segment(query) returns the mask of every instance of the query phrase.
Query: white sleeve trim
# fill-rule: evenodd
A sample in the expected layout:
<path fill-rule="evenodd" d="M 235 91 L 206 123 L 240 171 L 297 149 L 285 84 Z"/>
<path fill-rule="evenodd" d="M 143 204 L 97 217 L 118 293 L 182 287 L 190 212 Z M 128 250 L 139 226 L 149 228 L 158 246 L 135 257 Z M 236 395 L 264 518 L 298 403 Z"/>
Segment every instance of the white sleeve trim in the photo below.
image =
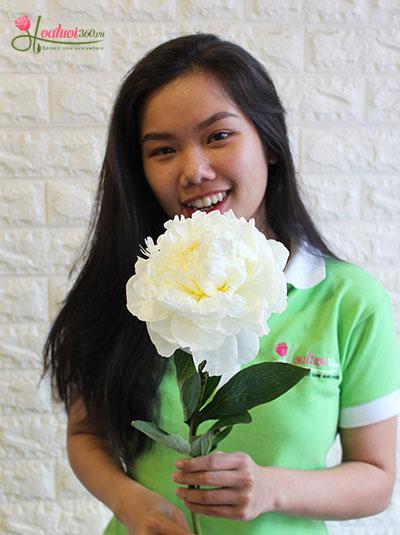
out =
<path fill-rule="evenodd" d="M 350 428 L 368 425 L 390 418 L 400 413 L 400 390 L 397 390 L 383 397 L 373 401 L 360 405 L 354 407 L 342 408 L 340 412 L 339 423 L 339 427 L 344 428 Z"/>

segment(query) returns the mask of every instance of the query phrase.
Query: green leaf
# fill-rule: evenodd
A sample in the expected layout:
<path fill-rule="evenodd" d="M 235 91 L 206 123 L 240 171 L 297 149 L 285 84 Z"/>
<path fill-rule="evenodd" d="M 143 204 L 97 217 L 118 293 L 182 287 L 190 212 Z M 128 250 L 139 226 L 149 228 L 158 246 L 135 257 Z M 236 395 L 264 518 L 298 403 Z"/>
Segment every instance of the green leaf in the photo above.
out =
<path fill-rule="evenodd" d="M 204 368 L 206 365 L 207 361 L 205 360 L 204 360 L 199 364 L 198 368 L 198 372 L 201 373 L 203 373 Z"/>
<path fill-rule="evenodd" d="M 156 426 L 154 423 L 140 420 L 131 421 L 131 425 L 145 434 L 155 441 L 176 451 L 185 455 L 189 455 L 190 451 L 190 445 L 184 438 L 179 435 L 171 435 Z"/>
<path fill-rule="evenodd" d="M 232 430 L 233 426 L 229 426 L 221 430 L 213 436 L 212 444 L 211 445 L 210 452 L 214 451 L 216 448 L 219 442 L 220 442 L 229 435 L 229 434 Z"/>
<path fill-rule="evenodd" d="M 192 355 L 180 349 L 175 351 L 174 356 L 178 386 L 180 391 L 180 396 L 184 414 L 184 421 L 188 422 L 195 411 L 199 403 L 201 394 L 201 382 L 200 375 L 198 374 L 194 365 Z"/>
<path fill-rule="evenodd" d="M 190 456 L 195 457 L 206 455 L 209 453 L 212 446 L 212 441 L 215 434 L 209 430 L 205 433 L 197 436 L 192 439 L 190 445 Z"/>
<path fill-rule="evenodd" d="M 202 409 L 199 414 L 199 422 L 211 419 L 217 419 L 225 416 L 229 416 L 242 413 L 254 407 L 266 402 L 276 399 L 290 389 L 305 376 L 309 374 L 309 369 L 285 363 L 262 363 L 247 367 L 236 374 L 224 385 L 218 390 L 211 402 Z"/>
<path fill-rule="evenodd" d="M 206 383 L 203 392 L 202 398 L 199 405 L 200 407 L 205 404 L 216 389 L 221 379 L 221 376 L 209 376 L 207 372 L 206 375 Z"/>
<path fill-rule="evenodd" d="M 196 373 L 188 378 L 180 385 L 180 391 L 181 401 L 183 409 L 184 415 L 184 421 L 187 423 L 195 411 L 198 405 L 200 399 L 201 391 L 201 386 L 200 375 Z"/>
<path fill-rule="evenodd" d="M 211 426 L 210 430 L 218 430 L 222 428 L 227 426 L 231 426 L 238 423 L 251 423 L 252 419 L 251 415 L 247 412 L 244 413 L 228 416 L 221 418 Z"/>
<path fill-rule="evenodd" d="M 180 349 L 179 349 L 174 352 L 174 363 L 175 363 L 177 379 L 178 383 L 182 383 L 185 379 L 191 376 L 196 373 L 196 369 L 194 365 L 192 355 L 189 354 Z"/>
<path fill-rule="evenodd" d="M 191 452 L 190 452 L 193 457 L 204 455 L 206 455 L 212 451 L 221 440 L 227 436 L 232 429 L 233 425 L 239 423 L 250 423 L 252 419 L 249 413 L 240 414 L 226 417 L 220 419 L 211 426 L 206 433 L 197 436 L 192 439 L 190 444 Z"/>
<path fill-rule="evenodd" d="M 201 435 L 196 436 L 191 442 L 190 447 L 190 456 L 195 457 L 207 455 L 216 448 L 217 444 L 225 438 L 231 431 L 233 427 L 232 426 L 228 426 L 221 430 L 211 428 L 205 433 Z"/>

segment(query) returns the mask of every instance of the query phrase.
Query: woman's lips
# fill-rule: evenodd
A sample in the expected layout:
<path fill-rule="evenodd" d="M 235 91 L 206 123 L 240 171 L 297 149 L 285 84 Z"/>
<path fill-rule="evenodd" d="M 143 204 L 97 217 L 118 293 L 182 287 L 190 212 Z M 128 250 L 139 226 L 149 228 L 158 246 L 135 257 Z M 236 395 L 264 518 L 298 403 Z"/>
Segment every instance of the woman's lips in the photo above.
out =
<path fill-rule="evenodd" d="M 217 210 L 223 213 L 227 211 L 226 206 L 225 206 L 230 194 L 230 191 L 228 191 L 226 197 L 221 201 L 209 207 L 200 209 L 198 208 L 191 207 L 185 206 L 183 211 L 183 215 L 187 218 L 192 216 L 193 213 L 199 210 L 207 213 L 212 211 Z"/>

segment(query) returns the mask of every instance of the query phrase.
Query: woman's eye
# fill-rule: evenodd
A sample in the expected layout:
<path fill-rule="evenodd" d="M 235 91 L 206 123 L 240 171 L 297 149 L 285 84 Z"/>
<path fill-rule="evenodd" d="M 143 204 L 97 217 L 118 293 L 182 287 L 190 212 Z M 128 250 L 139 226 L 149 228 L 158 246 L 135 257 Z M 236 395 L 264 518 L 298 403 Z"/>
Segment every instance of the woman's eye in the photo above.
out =
<path fill-rule="evenodd" d="M 173 152 L 173 149 L 170 147 L 159 147 L 150 152 L 150 156 L 156 156 L 165 155 L 169 154 Z"/>
<path fill-rule="evenodd" d="M 221 131 L 211 135 L 208 139 L 209 143 L 211 141 L 218 141 L 223 140 L 227 138 L 231 135 L 230 133 L 225 131 Z"/>

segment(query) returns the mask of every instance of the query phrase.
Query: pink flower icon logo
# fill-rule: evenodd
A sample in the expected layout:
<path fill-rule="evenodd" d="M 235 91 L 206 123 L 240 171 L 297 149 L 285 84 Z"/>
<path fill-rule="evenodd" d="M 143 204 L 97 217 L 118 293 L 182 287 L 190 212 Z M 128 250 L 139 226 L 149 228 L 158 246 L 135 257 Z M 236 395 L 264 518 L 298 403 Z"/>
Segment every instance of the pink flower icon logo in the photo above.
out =
<path fill-rule="evenodd" d="M 279 356 L 284 357 L 287 353 L 288 348 L 287 344 L 283 342 L 284 343 L 279 343 L 274 347 L 275 351 Z"/>
<path fill-rule="evenodd" d="M 28 16 L 26 15 L 19 17 L 15 20 L 15 26 L 22 31 L 25 31 L 29 29 L 30 27 L 30 20 Z"/>

